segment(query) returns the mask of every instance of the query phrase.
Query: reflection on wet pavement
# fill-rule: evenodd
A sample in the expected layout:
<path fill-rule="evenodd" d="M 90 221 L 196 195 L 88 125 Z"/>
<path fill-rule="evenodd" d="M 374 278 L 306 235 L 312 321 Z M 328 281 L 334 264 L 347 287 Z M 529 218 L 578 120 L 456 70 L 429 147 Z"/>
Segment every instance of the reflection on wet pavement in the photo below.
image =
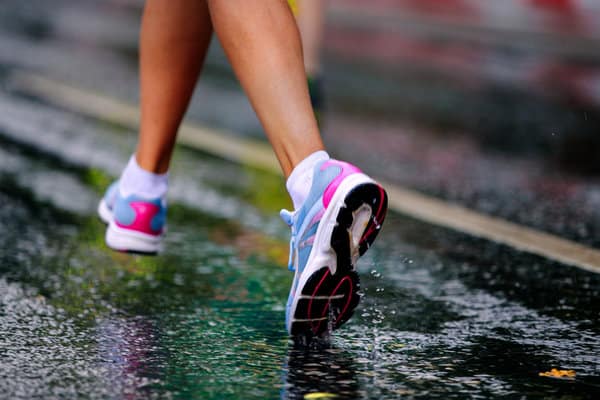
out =
<path fill-rule="evenodd" d="M 569 398 L 593 398 L 598 392 L 598 304 L 599 277 L 581 272 L 543 267 L 548 261 L 518 256 L 503 262 L 493 245 L 464 240 L 457 252 L 455 234 L 390 215 L 385 235 L 360 265 L 365 297 L 353 320 L 322 346 L 299 347 L 287 342 L 283 325 L 283 307 L 291 277 L 280 260 L 282 254 L 263 252 L 257 244 L 268 240 L 275 246 L 285 247 L 284 234 L 269 235 L 276 205 L 253 206 L 263 224 L 240 224 L 193 207 L 174 204 L 166 253 L 156 258 L 113 253 L 103 246 L 103 227 L 91 210 L 64 209 L 60 199 L 46 196 L 44 186 L 35 180 L 14 181 L 14 165 L 30 165 L 30 175 L 42 170 L 72 184 L 63 189 L 84 193 L 100 189 L 88 184 L 86 168 L 58 167 L 48 160 L 31 158 L 20 146 L 10 145 L 10 157 L 2 157 L 0 246 L 8 250 L 0 258 L 0 280 L 3 369 L 11 379 L 2 380 L 1 389 L 13 397 L 29 398 L 34 395 L 143 398 L 303 398 L 307 393 L 334 394 L 341 398 L 451 398 L 548 394 Z M 552 368 L 571 369 L 577 372 L 575 380 L 558 380 L 537 375 Z M 218 161 L 179 151 L 179 167 L 191 161 L 206 166 Z M 232 189 L 197 175 L 198 182 L 224 194 Z M 527 279 L 541 282 L 533 296 L 519 286 L 532 285 Z M 540 264 L 527 272 L 520 273 L 520 261 Z M 238 196 L 253 199 L 251 184 Z"/>

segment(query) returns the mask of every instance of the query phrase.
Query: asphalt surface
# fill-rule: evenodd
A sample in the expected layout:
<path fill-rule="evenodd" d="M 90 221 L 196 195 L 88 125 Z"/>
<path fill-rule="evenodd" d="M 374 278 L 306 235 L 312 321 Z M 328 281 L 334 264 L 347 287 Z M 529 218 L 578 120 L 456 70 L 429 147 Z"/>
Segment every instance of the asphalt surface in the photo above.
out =
<path fill-rule="evenodd" d="M 600 276 L 391 213 L 375 246 L 358 265 L 365 296 L 353 319 L 327 342 L 307 348 L 288 342 L 283 323 L 284 304 L 292 277 L 286 268 L 288 228 L 278 219 L 278 209 L 289 206 L 280 177 L 179 146 L 173 164 L 166 252 L 155 258 L 110 252 L 103 244 L 104 227 L 94 213 L 103 190 L 120 171 L 135 144 L 135 133 L 110 121 L 86 117 L 21 91 L 16 78 L 20 72 L 31 72 L 133 102 L 137 95 L 134 49 L 139 2 L 54 2 L 51 8 L 44 2 L 7 2 L 0 16 L 0 197 L 0 398 L 304 398 L 308 394 L 344 398 L 537 398 L 592 399 L 600 396 Z M 376 93 L 389 93 L 386 78 L 400 82 L 398 76 L 373 77 L 362 65 L 336 69 L 343 57 L 328 63 L 333 78 L 331 102 L 342 96 L 345 100 L 330 110 L 325 138 L 338 155 L 357 160 L 370 174 L 597 247 L 599 198 L 595 176 L 569 170 L 559 163 L 521 151 L 508 152 L 480 141 L 474 133 L 441 135 L 445 128 L 419 120 L 419 112 L 405 120 L 378 103 L 358 114 L 351 105 L 361 98 L 348 99 L 336 83 L 350 78 Z M 190 119 L 253 137 L 262 135 L 258 124 L 224 62 L 222 53 L 215 47 L 191 108 Z M 575 376 L 560 379 L 539 375 L 554 368 L 574 371 Z M 453 97 L 449 82 L 436 89 Z"/>

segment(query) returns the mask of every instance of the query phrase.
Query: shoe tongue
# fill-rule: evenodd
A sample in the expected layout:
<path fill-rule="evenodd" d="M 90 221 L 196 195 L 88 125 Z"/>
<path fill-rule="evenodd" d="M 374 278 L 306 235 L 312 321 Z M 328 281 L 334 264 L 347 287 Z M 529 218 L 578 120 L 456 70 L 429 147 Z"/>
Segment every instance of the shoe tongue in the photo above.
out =
<path fill-rule="evenodd" d="M 289 226 L 291 227 L 293 224 L 294 213 L 284 209 L 283 208 L 280 212 L 280 216 L 285 223 Z"/>

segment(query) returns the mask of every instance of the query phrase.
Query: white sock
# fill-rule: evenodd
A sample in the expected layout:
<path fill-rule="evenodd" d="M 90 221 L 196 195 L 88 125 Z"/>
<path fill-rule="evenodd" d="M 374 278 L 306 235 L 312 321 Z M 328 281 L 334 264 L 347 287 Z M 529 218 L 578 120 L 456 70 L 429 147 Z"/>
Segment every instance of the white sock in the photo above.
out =
<path fill-rule="evenodd" d="M 122 196 L 127 197 L 133 194 L 147 199 L 164 198 L 167 192 L 168 186 L 168 173 L 160 174 L 156 174 L 145 170 L 140 167 L 137 162 L 134 154 L 130 159 L 120 178 L 119 189 Z"/>
<path fill-rule="evenodd" d="M 289 193 L 293 203 L 294 209 L 297 210 L 302 206 L 308 195 L 312 185 L 313 171 L 316 164 L 321 161 L 330 159 L 330 158 L 327 152 L 322 150 L 313 153 L 300 162 L 293 170 L 286 182 L 286 187 Z"/>

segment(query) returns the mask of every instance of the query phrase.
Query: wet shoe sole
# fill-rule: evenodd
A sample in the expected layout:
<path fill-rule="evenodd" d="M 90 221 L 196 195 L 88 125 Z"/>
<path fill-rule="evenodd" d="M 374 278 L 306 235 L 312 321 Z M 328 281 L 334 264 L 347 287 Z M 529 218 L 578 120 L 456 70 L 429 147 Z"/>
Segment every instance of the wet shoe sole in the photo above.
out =
<path fill-rule="evenodd" d="M 336 218 L 336 225 L 332 231 L 330 244 L 338 262 L 334 274 L 328 266 L 323 266 L 312 273 L 302 288 L 292 320 L 290 332 L 292 336 L 304 335 L 313 336 L 321 336 L 327 332 L 338 328 L 351 317 L 360 300 L 360 282 L 354 266 L 358 258 L 366 252 L 377 236 L 385 219 L 387 208 L 387 194 L 381 186 L 375 183 L 366 183 L 353 188 L 344 199 L 345 207 L 341 207 Z"/>
<path fill-rule="evenodd" d="M 150 235 L 135 231 L 119 227 L 114 221 L 110 222 L 106 231 L 105 240 L 107 246 L 114 250 L 124 252 L 139 254 L 154 255 L 158 253 L 162 250 L 162 236 L 158 236 Z"/>

